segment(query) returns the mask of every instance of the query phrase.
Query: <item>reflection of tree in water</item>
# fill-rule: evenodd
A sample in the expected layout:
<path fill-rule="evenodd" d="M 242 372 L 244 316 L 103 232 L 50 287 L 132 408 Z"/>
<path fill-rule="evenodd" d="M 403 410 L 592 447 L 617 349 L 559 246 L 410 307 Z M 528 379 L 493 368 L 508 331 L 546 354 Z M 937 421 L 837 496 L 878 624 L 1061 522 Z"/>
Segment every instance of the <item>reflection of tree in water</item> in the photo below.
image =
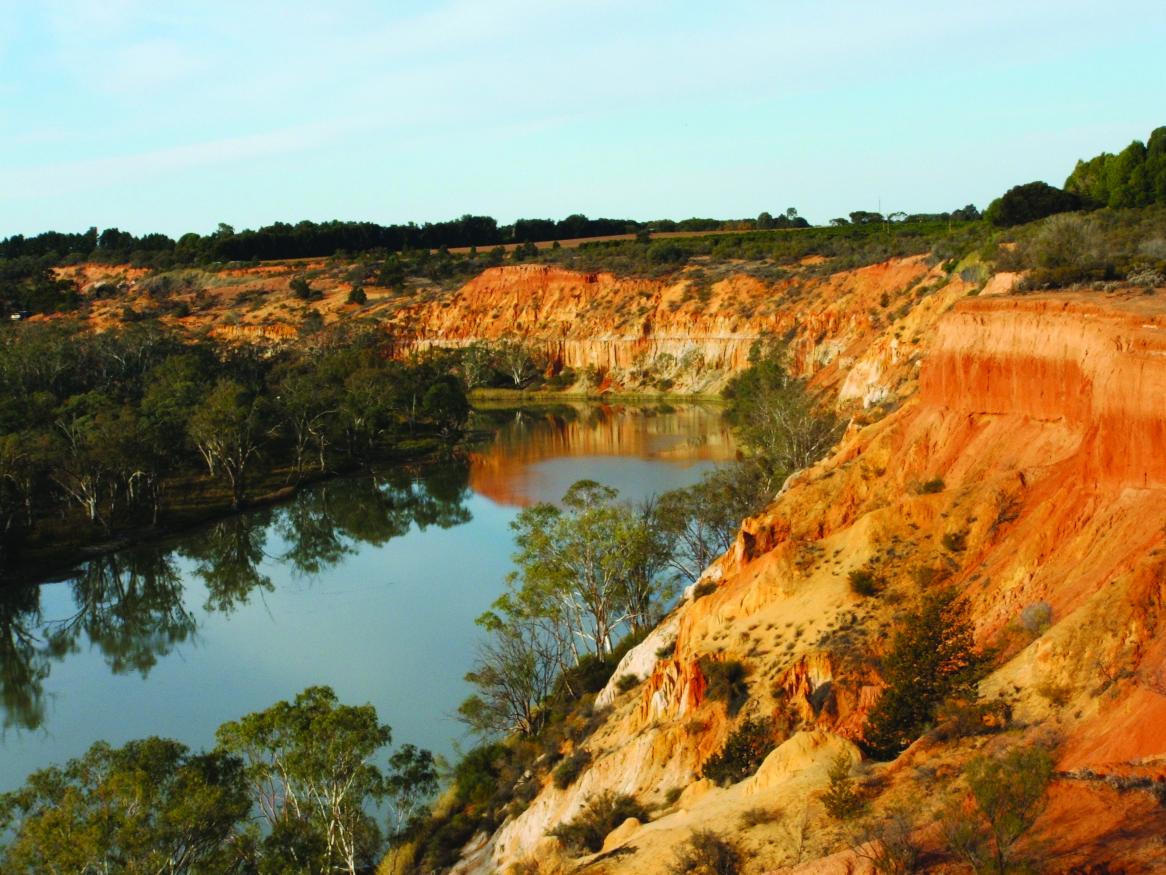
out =
<path fill-rule="evenodd" d="M 37 636 L 29 630 L 40 625 L 39 589 L 35 587 L 0 588 L 0 702 L 4 710 L 3 727 L 39 728 L 44 718 L 43 682 L 49 674 L 50 662 L 40 645 Z"/>
<path fill-rule="evenodd" d="M 360 543 L 381 546 L 394 538 L 406 535 L 414 523 L 421 529 L 434 525 L 445 528 L 469 522 L 471 517 L 465 503 L 468 493 L 469 466 L 465 459 L 456 459 L 429 466 L 419 478 L 400 472 L 337 480 L 301 493 L 279 514 L 277 529 L 289 546 L 280 558 L 303 574 L 317 574 L 340 563 Z"/>
<path fill-rule="evenodd" d="M 46 628 L 46 651 L 57 660 L 77 650 L 82 632 L 103 655 L 115 675 L 134 671 L 145 676 L 158 660 L 195 633 L 196 624 L 193 615 L 184 607 L 182 578 L 169 552 L 147 548 L 116 553 L 90 561 L 71 583 L 75 612 L 70 618 L 52 623 Z"/>
<path fill-rule="evenodd" d="M 226 518 L 208 527 L 183 543 L 178 552 L 185 557 L 195 561 L 194 573 L 202 579 L 207 589 L 206 611 L 228 614 L 246 604 L 255 590 L 270 591 L 274 588 L 271 579 L 258 568 L 266 556 L 264 549 L 272 517 L 271 510 L 259 510 Z"/>
<path fill-rule="evenodd" d="M 459 458 L 427 467 L 418 478 L 401 471 L 337 480 L 300 492 L 289 505 L 277 511 L 262 509 L 224 519 L 188 536 L 177 549 L 157 546 L 122 551 L 89 561 L 69 584 L 74 610 L 66 620 L 44 621 L 38 586 L 0 588 L 0 698 L 4 727 L 39 728 L 45 722 L 43 686 L 53 663 L 79 651 L 83 636 L 101 652 L 113 674 L 136 672 L 145 677 L 157 661 L 196 633 L 196 618 L 184 604 L 185 586 L 175 560 L 178 555 L 194 561 L 194 573 L 204 581 L 208 592 L 204 610 L 227 614 L 246 604 L 255 591 L 272 591 L 274 582 L 261 569 L 270 530 L 275 528 L 290 546 L 280 559 L 304 574 L 315 574 L 337 565 L 361 543 L 380 546 L 407 533 L 413 525 L 447 528 L 468 522 L 468 461 Z"/>

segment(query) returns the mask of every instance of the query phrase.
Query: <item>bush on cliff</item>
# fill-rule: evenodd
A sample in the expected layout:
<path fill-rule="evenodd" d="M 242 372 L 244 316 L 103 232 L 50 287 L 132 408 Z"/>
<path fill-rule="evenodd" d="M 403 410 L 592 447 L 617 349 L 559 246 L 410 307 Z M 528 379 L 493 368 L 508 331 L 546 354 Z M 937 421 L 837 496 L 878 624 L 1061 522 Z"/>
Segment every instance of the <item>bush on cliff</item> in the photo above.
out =
<path fill-rule="evenodd" d="M 606 792 L 589 800 L 587 806 L 576 818 L 551 830 L 549 834 L 559 838 L 569 852 L 576 854 L 601 851 L 604 840 L 609 833 L 629 818 L 635 818 L 643 823 L 651 819 L 648 811 L 631 796 Z"/>
<path fill-rule="evenodd" d="M 723 838 L 710 830 L 702 830 L 695 831 L 678 852 L 670 870 L 673 875 L 737 875 L 741 870 L 745 858 L 738 846 L 733 840 Z"/>
<path fill-rule="evenodd" d="M 941 822 L 941 828 L 951 850 L 977 872 L 1005 875 L 1009 871 L 1039 871 L 1041 861 L 1023 856 L 1017 846 L 1043 810 L 1046 791 L 1052 776 L 1053 761 L 1048 751 L 1039 747 L 1019 747 L 1001 756 L 980 756 L 971 761 L 965 769 L 965 775 L 975 807 L 973 816 L 969 817 L 964 806 L 953 807 Z"/>
<path fill-rule="evenodd" d="M 975 649 L 971 625 L 962 606 L 956 602 L 954 590 L 924 596 L 921 607 L 905 618 L 894 638 L 889 652 L 882 661 L 882 675 L 888 685 L 870 715 L 863 745 L 870 755 L 879 759 L 893 759 L 935 721 L 938 708 L 945 700 L 957 696 L 973 700 L 975 685 L 986 667 L 986 658 Z"/>
<path fill-rule="evenodd" d="M 732 785 L 755 773 L 765 758 L 775 748 L 776 740 L 773 725 L 769 720 L 749 719 L 742 722 L 729 736 L 723 748 L 707 760 L 703 767 L 701 776 L 722 786 Z"/>
<path fill-rule="evenodd" d="M 731 380 L 722 393 L 728 403 L 727 417 L 737 430 L 738 439 L 756 465 L 772 495 L 792 473 L 807 467 L 824 456 L 840 436 L 843 425 L 824 400 L 811 392 L 804 381 L 792 375 L 788 369 L 789 351 L 785 344 L 770 338 L 757 341 L 749 353 L 750 366 Z"/>

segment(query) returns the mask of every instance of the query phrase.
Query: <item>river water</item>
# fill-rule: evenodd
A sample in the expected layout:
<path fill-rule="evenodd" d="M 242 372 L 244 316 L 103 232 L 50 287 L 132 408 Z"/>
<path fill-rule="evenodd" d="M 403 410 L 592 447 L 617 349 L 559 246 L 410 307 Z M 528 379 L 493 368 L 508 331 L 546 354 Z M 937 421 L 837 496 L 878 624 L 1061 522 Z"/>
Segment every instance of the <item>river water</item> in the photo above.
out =
<path fill-rule="evenodd" d="M 382 721 L 391 724 L 395 743 L 413 743 L 448 756 L 467 738 L 452 713 L 470 691 L 462 676 L 472 662 L 477 633 L 474 621 L 502 590 L 513 549 L 509 525 L 523 505 L 557 500 L 574 481 L 588 477 L 615 487 L 630 501 L 694 482 L 713 465 L 733 457 L 734 445 L 717 407 L 578 406 L 479 411 L 478 422 L 493 429 L 493 437 L 459 460 L 430 464 L 418 473 L 394 470 L 330 481 L 304 490 L 284 506 L 251 511 L 161 544 L 128 550 L 91 562 L 70 580 L 0 592 L 0 792 L 18 787 L 32 770 L 79 755 L 99 738 L 116 745 L 151 734 L 175 738 L 197 749 L 213 746 L 215 727 L 317 684 L 331 685 L 345 704 L 374 703 Z"/>

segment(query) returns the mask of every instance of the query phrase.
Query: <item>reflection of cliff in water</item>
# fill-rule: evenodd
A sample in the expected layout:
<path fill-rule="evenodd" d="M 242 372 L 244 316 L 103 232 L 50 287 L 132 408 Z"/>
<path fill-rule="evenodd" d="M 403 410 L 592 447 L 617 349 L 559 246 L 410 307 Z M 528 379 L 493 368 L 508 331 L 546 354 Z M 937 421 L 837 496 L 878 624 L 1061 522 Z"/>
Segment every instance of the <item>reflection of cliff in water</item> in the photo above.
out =
<path fill-rule="evenodd" d="M 227 614 L 274 586 L 263 566 L 266 561 L 286 564 L 307 577 L 338 565 L 362 543 L 381 545 L 406 534 L 413 526 L 446 528 L 468 522 L 468 464 L 460 459 L 427 467 L 418 477 L 399 471 L 330 481 L 298 493 L 288 504 L 276 509 L 263 508 L 226 518 L 169 543 L 141 546 L 96 558 L 80 567 L 68 582 L 70 607 L 60 616 L 47 616 L 40 585 L 0 588 L 0 726 L 34 730 L 45 725 L 45 684 L 54 665 L 87 646 L 101 653 L 110 673 L 147 675 L 157 662 L 197 635 L 199 615 Z M 189 604 L 186 583 L 196 576 L 207 589 L 203 605 Z M 273 554 L 269 542 L 275 533 L 283 549 Z"/>
<path fill-rule="evenodd" d="M 727 461 L 735 458 L 736 444 L 718 406 L 697 404 L 646 406 L 615 404 L 593 405 L 582 404 L 482 412 L 496 430 L 494 436 L 471 453 L 470 488 L 500 504 L 522 507 L 533 503 L 538 490 L 534 488 L 535 465 L 548 460 L 575 457 L 634 457 L 682 463 Z"/>

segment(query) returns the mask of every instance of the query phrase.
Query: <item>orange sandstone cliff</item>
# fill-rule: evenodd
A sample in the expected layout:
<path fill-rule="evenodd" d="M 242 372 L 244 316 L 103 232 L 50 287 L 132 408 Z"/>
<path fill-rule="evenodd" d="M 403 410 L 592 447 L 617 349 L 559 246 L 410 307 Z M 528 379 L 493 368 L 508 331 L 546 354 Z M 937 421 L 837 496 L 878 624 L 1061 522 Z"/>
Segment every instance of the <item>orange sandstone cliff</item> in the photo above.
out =
<path fill-rule="evenodd" d="M 591 795 L 608 790 L 632 794 L 658 811 L 651 823 L 627 822 L 609 836 L 598 861 L 605 872 L 666 873 L 677 847 L 698 827 L 734 837 L 750 857 L 747 871 L 848 872 L 872 871 L 824 811 L 819 798 L 834 758 L 861 759 L 854 742 L 882 686 L 870 655 L 883 650 L 897 613 L 930 586 L 954 585 L 969 608 L 979 643 L 998 648 L 996 668 L 980 685 L 981 696 L 1011 716 L 1004 732 L 927 734 L 893 763 L 859 767 L 877 793 L 875 811 L 902 804 L 912 812 L 929 871 L 966 871 L 944 854 L 934 822 L 940 807 L 961 796 L 960 767 L 975 754 L 1036 741 L 1052 746 L 1058 759 L 1047 807 L 1026 841 L 1047 871 L 1161 872 L 1166 855 L 1166 809 L 1158 802 L 1166 775 L 1166 460 L 1166 300 L 1157 296 L 1068 293 L 965 298 L 941 317 L 923 343 L 916 390 L 898 409 L 867 425 L 853 424 L 832 456 L 794 478 L 765 514 L 745 522 L 734 549 L 704 573 L 717 591 L 695 601 L 689 596 L 615 671 L 642 679 L 631 691 L 603 690 L 599 703 L 612 706 L 605 723 L 584 745 L 593 753 L 590 767 L 566 791 L 547 784 L 526 811 L 474 845 L 461 870 L 498 871 L 536 859 L 544 872 L 575 866 L 547 831 L 578 813 Z M 699 779 L 702 764 L 724 741 L 731 723 L 722 703 L 708 700 L 698 658 L 740 659 L 749 669 L 750 699 L 742 715 L 778 716 L 790 729 L 754 777 L 725 789 Z M 873 568 L 887 583 L 879 597 L 861 598 L 850 591 L 846 575 L 857 568 Z M 1020 615 L 1036 605 L 1047 622 L 1025 629 Z M 919 489 L 938 479 L 940 491 Z"/>
<path fill-rule="evenodd" d="M 593 872 L 664 873 L 676 849 L 698 827 L 733 836 L 746 851 L 752 872 L 870 872 L 819 801 L 830 763 L 839 756 L 860 762 L 857 740 L 882 688 L 877 663 L 903 610 L 930 588 L 954 585 L 975 623 L 977 641 L 998 655 L 979 693 L 1008 716 L 1007 728 L 993 733 L 929 733 L 890 765 L 859 764 L 877 813 L 902 804 L 912 812 L 929 871 L 962 871 L 942 849 L 935 814 L 962 794 L 961 768 L 974 755 L 1038 741 L 1057 751 L 1048 807 L 1026 841 L 1051 872 L 1163 872 L 1166 820 L 1166 600 L 1166 300 L 1163 291 L 1013 295 L 1010 275 L 993 276 L 982 287 L 916 257 L 844 271 L 809 262 L 775 283 L 729 269 L 705 285 L 689 270 L 666 280 L 627 279 L 526 264 L 490 269 L 458 290 L 399 299 L 369 287 L 369 305 L 358 312 L 344 303 L 349 286 L 337 278 L 314 281 L 325 297 L 315 306 L 325 321 L 367 317 L 397 338 L 401 350 L 518 338 L 546 354 L 553 367 L 593 372 L 595 389 L 714 390 L 745 363 L 752 341 L 764 331 L 789 338 L 798 370 L 854 417 L 833 455 L 792 479 L 765 513 L 744 522 L 734 548 L 704 573 L 717 589 L 699 600 L 688 596 L 613 674 L 640 678 L 630 691 L 604 690 L 607 718 L 586 743 L 592 763 L 566 791 L 547 783 L 524 812 L 467 848 L 460 872 L 491 872 L 536 860 L 543 872 L 577 868 L 547 831 L 577 814 L 596 792 L 629 792 L 657 810 L 650 823 L 627 822 L 609 836 Z M 297 334 L 300 305 L 287 299 L 289 268 L 263 267 L 226 277 L 190 296 L 211 303 L 180 320 L 240 341 L 283 342 Z M 754 776 L 726 789 L 698 777 L 737 721 L 752 716 L 775 717 L 789 735 Z M 701 659 L 738 659 L 748 667 L 749 703 L 736 719 L 707 697 Z M 867 568 L 886 583 L 879 596 L 862 598 L 850 591 L 848 573 Z M 124 274 L 116 282 L 147 304 L 141 276 Z M 84 281 L 97 288 L 101 270 L 86 267 Z M 94 317 L 115 320 L 112 302 Z"/>

